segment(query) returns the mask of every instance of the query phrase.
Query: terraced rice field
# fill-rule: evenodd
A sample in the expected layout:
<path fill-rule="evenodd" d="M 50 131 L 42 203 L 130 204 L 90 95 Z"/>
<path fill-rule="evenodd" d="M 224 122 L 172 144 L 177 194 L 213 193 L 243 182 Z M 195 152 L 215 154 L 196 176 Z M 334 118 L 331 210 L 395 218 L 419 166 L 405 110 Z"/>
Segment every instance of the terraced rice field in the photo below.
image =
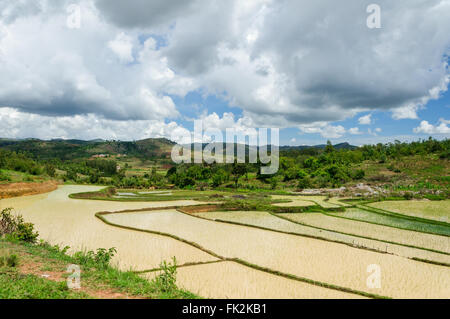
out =
<path fill-rule="evenodd" d="M 209 263 L 193 266 L 178 267 L 178 285 L 204 297 L 225 298 L 360 298 L 360 292 L 398 298 L 450 298 L 450 267 L 415 261 L 404 257 L 414 257 L 449 264 L 448 255 L 358 237 L 338 232 L 344 232 L 433 249 L 450 253 L 449 237 L 426 234 L 313 213 L 273 215 L 265 212 L 221 212 L 197 213 L 199 217 L 226 220 L 281 231 L 277 232 L 246 226 L 228 224 L 199 218 L 166 207 L 203 204 L 199 201 L 181 200 L 182 196 L 163 201 L 152 198 L 150 202 L 81 200 L 71 199 L 67 195 L 79 192 L 98 191 L 101 187 L 85 186 L 63 186 L 48 194 L 0 200 L 0 208 L 12 207 L 28 221 L 34 223 L 42 239 L 54 244 L 71 246 L 70 253 L 78 250 L 116 247 L 118 252 L 112 261 L 122 269 L 145 270 L 157 268 L 162 260 L 169 260 L 175 255 L 179 264 L 194 263 Z M 333 199 L 326 201 L 324 196 L 281 196 L 298 202 L 293 205 L 314 205 L 313 200 L 324 207 L 336 207 L 340 204 Z M 374 264 L 381 266 L 382 285 L 380 289 L 369 288 L 367 267 Z M 351 245 L 363 246 L 380 250 L 388 249 L 393 255 L 356 248 Z M 116 226 L 109 225 L 94 216 L 98 212 L 116 212 L 101 216 Z M 160 232 L 188 241 L 184 242 L 164 235 L 151 234 L 144 230 Z M 281 218 L 287 218 L 311 225 L 300 225 Z M 302 236 L 297 234 L 326 238 L 329 241 Z M 152 272 L 142 275 L 151 279 L 156 273 Z M 126 229 L 119 226 L 135 227 L 143 231 Z M 349 209 L 348 213 L 356 214 L 357 210 Z M 161 208 L 156 210 L 144 210 L 147 208 Z M 329 240 L 337 240 L 345 243 L 336 243 Z M 123 193 L 123 197 L 135 197 Z"/>
<path fill-rule="evenodd" d="M 306 200 L 314 201 L 315 202 L 321 206 L 325 208 L 336 208 L 345 205 L 338 202 L 337 198 L 330 198 L 327 200 L 326 201 L 327 197 L 325 196 L 316 195 L 318 196 L 307 195 L 309 196 L 300 196 L 302 197 Z"/>
<path fill-rule="evenodd" d="M 324 238 L 333 241 L 343 242 L 356 247 L 363 247 L 393 254 L 409 258 L 417 258 L 443 263 L 450 264 L 450 255 L 441 254 L 429 251 L 392 244 L 343 234 L 335 232 L 318 229 L 294 223 L 265 212 L 259 211 L 231 211 L 229 212 L 214 212 L 196 213 L 193 215 L 214 220 L 221 220 L 256 226 L 285 232 L 317 237 Z"/>
<path fill-rule="evenodd" d="M 297 281 L 281 277 L 268 273 L 247 267 L 234 262 L 223 262 L 177 268 L 177 282 L 179 286 L 206 298 L 240 298 L 244 299 L 289 298 L 300 298 L 304 299 L 313 298 L 364 298 L 357 295 L 326 288 L 320 287 Z M 152 279 L 160 272 L 151 272 L 141 275 L 145 278 Z M 218 284 L 218 273 L 222 279 Z"/>
<path fill-rule="evenodd" d="M 283 207 L 305 207 L 317 205 L 315 203 L 298 197 L 298 196 L 278 195 L 273 195 L 272 198 L 274 200 L 290 200 L 290 202 L 281 203 L 277 203 L 273 204 L 274 206 Z"/>
<path fill-rule="evenodd" d="M 271 199 L 290 200 L 290 202 L 286 203 L 280 203 L 274 204 L 274 206 L 285 207 L 301 207 L 312 206 L 317 204 L 325 208 L 335 208 L 343 206 L 344 207 L 349 205 L 345 203 L 341 203 L 338 198 L 329 198 L 329 200 L 325 200 L 328 198 L 326 196 L 322 196 L 316 195 L 318 196 L 302 195 L 297 196 L 291 195 L 273 195 Z"/>
<path fill-rule="evenodd" d="M 52 193 L 0 200 L 0 209 L 14 207 L 16 212 L 22 214 L 26 220 L 35 224 L 41 238 L 53 244 L 58 244 L 63 247 L 67 245 L 71 247 L 68 253 L 80 250 L 94 250 L 98 248 L 105 248 L 116 247 L 118 252 L 112 261 L 122 269 L 126 270 L 130 269 L 141 270 L 157 267 L 162 260 L 169 260 L 172 256 L 176 256 L 180 263 L 216 260 L 212 256 L 191 246 L 167 237 L 126 230 L 108 226 L 93 215 L 99 211 L 115 211 L 129 209 L 138 209 L 152 207 L 164 207 L 176 205 L 190 205 L 199 203 L 194 201 L 144 202 L 137 203 L 105 201 L 77 200 L 67 198 L 69 194 L 78 192 L 97 191 L 101 187 L 81 186 L 62 186 Z"/>
<path fill-rule="evenodd" d="M 325 215 L 321 213 L 308 213 L 306 214 L 281 214 L 279 215 L 294 221 L 317 227 L 365 237 L 409 245 L 450 253 L 450 238 L 448 237 L 405 230 L 362 222 L 344 219 Z"/>
<path fill-rule="evenodd" d="M 349 198 L 344 198 L 334 197 L 330 197 L 328 201 L 330 203 L 340 206 L 344 207 L 348 207 L 352 205 L 350 204 L 349 204 L 343 201 L 343 200 L 347 199 L 351 199 Z"/>
<path fill-rule="evenodd" d="M 345 212 L 329 213 L 332 215 L 338 217 L 343 217 L 356 220 L 369 222 L 394 227 L 411 230 L 432 233 L 442 235 L 450 236 L 450 223 L 449 226 L 434 224 L 418 221 L 405 219 L 400 217 L 383 214 L 379 214 L 361 209 L 357 208 L 348 208 Z"/>
<path fill-rule="evenodd" d="M 410 216 L 428 219 L 450 223 L 450 200 L 438 201 L 420 201 L 413 200 L 409 201 L 392 201 L 376 202 L 367 205 L 372 207 L 382 209 L 393 212 Z"/>
<path fill-rule="evenodd" d="M 448 298 L 450 294 L 450 268 L 423 263 L 396 256 L 357 249 L 344 245 L 325 241 L 278 233 L 241 226 L 224 224 L 197 218 L 172 210 L 157 211 L 105 215 L 108 221 L 121 225 L 169 233 L 198 244 L 203 247 L 227 258 L 238 258 L 247 262 L 279 272 L 351 289 L 397 298 Z M 367 286 L 367 266 L 374 264 L 381 266 L 383 282 L 381 289 L 372 289 Z M 229 279 L 215 274 L 217 278 L 216 285 L 224 286 Z"/>

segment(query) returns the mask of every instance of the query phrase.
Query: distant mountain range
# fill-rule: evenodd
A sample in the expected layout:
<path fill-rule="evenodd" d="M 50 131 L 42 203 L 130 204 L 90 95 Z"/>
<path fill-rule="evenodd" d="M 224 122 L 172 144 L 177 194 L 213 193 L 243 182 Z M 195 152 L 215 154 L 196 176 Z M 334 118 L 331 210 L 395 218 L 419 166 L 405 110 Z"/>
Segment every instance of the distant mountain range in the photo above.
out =
<path fill-rule="evenodd" d="M 174 142 L 164 138 L 152 138 L 135 141 L 108 141 L 100 139 L 91 140 L 87 141 L 75 139 L 64 140 L 64 139 L 43 140 L 31 138 L 27 139 L 5 139 L 0 138 L 0 148 L 15 151 L 23 151 L 31 153 L 34 156 L 41 159 L 59 158 L 63 160 L 67 160 L 79 158 L 88 158 L 93 156 L 102 154 L 113 155 L 126 155 L 132 157 L 144 158 L 148 159 L 157 158 L 164 158 L 169 159 Z M 317 149 L 321 149 L 325 148 L 325 144 L 310 146 L 280 146 L 280 151 L 291 151 L 295 150 L 299 151 L 312 148 Z M 354 149 L 358 147 L 345 143 L 341 143 L 333 146 L 337 149 Z M 254 146 L 245 145 L 246 151 Z M 223 149 L 226 150 L 226 144 L 223 142 Z M 202 149 L 207 145 L 203 144 Z M 195 143 L 190 145 L 194 147 Z"/>
<path fill-rule="evenodd" d="M 320 149 L 324 149 L 326 146 L 326 144 L 319 144 L 321 145 L 307 146 L 304 145 L 300 146 L 282 146 L 281 145 L 280 150 L 302 150 L 311 148 Z M 333 145 L 334 148 L 339 150 L 342 149 L 349 149 L 351 150 L 359 148 L 356 146 L 354 146 L 346 142 L 343 143 L 341 143 Z"/>

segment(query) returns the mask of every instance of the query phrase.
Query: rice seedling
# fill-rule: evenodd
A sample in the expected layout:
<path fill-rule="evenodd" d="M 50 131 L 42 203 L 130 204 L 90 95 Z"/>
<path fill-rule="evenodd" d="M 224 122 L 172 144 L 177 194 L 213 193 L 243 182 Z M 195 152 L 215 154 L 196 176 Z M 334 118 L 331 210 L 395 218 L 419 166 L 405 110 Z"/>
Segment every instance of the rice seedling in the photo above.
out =
<path fill-rule="evenodd" d="M 367 223 L 353 220 L 349 220 L 319 213 L 311 213 L 307 214 L 280 214 L 280 216 L 287 218 L 291 220 L 313 226 L 335 231 L 366 237 L 408 245 L 439 251 L 450 253 L 450 238 L 431 234 L 422 233 Z"/>
<path fill-rule="evenodd" d="M 273 195 L 272 198 L 274 200 L 289 200 L 290 202 L 277 203 L 273 204 L 274 206 L 285 207 L 305 207 L 317 205 L 314 202 L 302 199 L 297 196 L 279 195 Z"/>
<path fill-rule="evenodd" d="M 364 221 L 398 228 L 442 235 L 450 236 L 450 226 L 429 223 L 415 220 L 411 220 L 400 217 L 395 215 L 379 214 L 358 208 L 348 208 L 345 212 L 333 213 L 328 213 L 337 217 L 343 217 L 360 221 Z"/>
<path fill-rule="evenodd" d="M 336 198 L 328 198 L 328 200 L 326 196 L 314 195 L 316 196 L 310 195 L 306 196 L 299 196 L 305 200 L 309 200 L 315 202 L 321 206 L 325 208 L 335 208 L 344 206 L 346 205 L 339 202 L 338 202 Z"/>
<path fill-rule="evenodd" d="M 351 205 L 341 200 L 350 199 L 348 198 L 331 197 L 328 199 L 328 203 L 336 204 L 336 205 L 344 207 L 350 207 Z"/>
<path fill-rule="evenodd" d="M 341 233 L 298 224 L 276 216 L 267 212 L 259 211 L 229 211 L 227 212 L 213 212 L 195 213 L 196 216 L 210 219 L 244 224 L 271 229 L 296 234 L 322 238 L 327 240 L 340 242 L 353 246 L 366 248 L 382 252 L 386 252 L 397 255 L 409 258 L 418 258 L 424 260 L 428 260 L 440 263 L 450 264 L 450 256 L 430 251 L 374 240 L 348 235 Z"/>
<path fill-rule="evenodd" d="M 226 258 L 236 258 L 258 266 L 308 279 L 361 291 L 397 298 L 448 298 L 450 283 L 450 271 L 448 267 L 438 266 L 407 259 L 402 257 L 379 253 L 353 248 L 346 245 L 297 236 L 272 232 L 243 226 L 231 225 L 200 219 L 172 210 L 157 212 L 146 212 L 105 215 L 108 220 L 118 224 L 168 233 L 193 242 Z M 383 275 L 383 286 L 379 289 L 374 289 L 367 286 L 367 267 L 373 264 L 380 265 Z M 225 280 L 231 279 L 221 276 Z"/>
<path fill-rule="evenodd" d="M 332 289 L 315 286 L 310 284 L 284 278 L 244 266 L 237 263 L 224 261 L 224 262 L 177 268 L 177 285 L 187 290 L 194 292 L 203 297 L 210 298 L 221 298 L 264 299 L 271 298 L 275 299 L 282 298 L 362 298 L 361 296 Z M 141 275 L 145 278 L 152 280 L 158 275 L 158 272 L 151 272 Z"/>
<path fill-rule="evenodd" d="M 414 200 L 409 201 L 385 201 L 372 203 L 368 204 L 368 206 L 385 210 L 393 212 L 410 216 L 434 220 L 444 222 L 450 223 L 450 200 L 437 201 L 421 200 L 420 201 Z"/>
<path fill-rule="evenodd" d="M 291 202 L 283 203 L 277 203 L 272 205 L 283 207 L 302 207 L 318 205 L 325 208 L 334 208 L 350 206 L 348 204 L 341 202 L 336 198 L 328 198 L 328 200 L 326 196 L 314 195 L 316 196 L 304 195 L 295 196 L 283 195 L 273 195 L 271 199 L 278 200 L 288 200 Z"/>

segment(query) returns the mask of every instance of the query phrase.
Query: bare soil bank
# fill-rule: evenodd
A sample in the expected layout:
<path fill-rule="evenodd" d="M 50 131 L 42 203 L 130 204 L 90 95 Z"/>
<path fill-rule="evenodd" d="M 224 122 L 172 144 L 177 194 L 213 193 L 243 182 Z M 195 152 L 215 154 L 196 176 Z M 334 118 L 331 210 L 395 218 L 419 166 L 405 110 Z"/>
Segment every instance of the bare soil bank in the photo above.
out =
<path fill-rule="evenodd" d="M 16 183 L 6 184 L 0 185 L 0 199 L 15 197 L 21 196 L 32 195 L 40 194 L 50 192 L 57 189 L 58 183 L 55 181 L 47 181 L 42 183 Z"/>

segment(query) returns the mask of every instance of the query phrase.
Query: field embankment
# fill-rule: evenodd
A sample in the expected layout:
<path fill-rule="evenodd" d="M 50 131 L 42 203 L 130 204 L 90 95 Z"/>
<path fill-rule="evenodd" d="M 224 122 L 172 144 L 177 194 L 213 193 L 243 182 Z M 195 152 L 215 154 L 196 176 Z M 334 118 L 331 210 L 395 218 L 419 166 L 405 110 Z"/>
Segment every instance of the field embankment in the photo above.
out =
<path fill-rule="evenodd" d="M 0 263 L 0 299 L 122 299 L 197 298 L 199 297 L 177 287 L 170 288 L 163 286 L 154 281 L 143 280 L 138 274 L 125 271 L 120 271 L 110 266 L 103 266 L 91 260 L 84 255 L 84 259 L 80 259 L 75 256 L 70 256 L 66 254 L 64 249 L 44 243 L 33 244 L 17 241 L 10 241 L 0 238 L 0 256 L 5 254 L 15 256 L 14 263 L 6 266 Z M 80 288 L 71 289 L 66 285 L 70 274 L 68 267 L 73 264 L 80 265 Z M 162 272 L 155 272 L 156 277 Z"/>
<path fill-rule="evenodd" d="M 448 298 L 448 268 L 422 263 L 397 256 L 358 249 L 337 243 L 272 232 L 243 226 L 225 224 L 197 218 L 183 214 L 175 210 L 156 211 L 119 214 L 108 214 L 106 219 L 114 224 L 167 233 L 174 235 L 197 244 L 226 258 L 236 258 L 266 269 L 340 287 L 346 287 L 356 291 L 373 293 L 366 285 L 367 266 L 373 264 L 379 265 L 383 272 L 383 286 L 376 294 L 396 298 Z M 413 281 L 404 279 L 414 277 Z"/>
<path fill-rule="evenodd" d="M 50 192 L 57 189 L 58 183 L 55 181 L 47 181 L 40 183 L 20 183 L 0 184 L 0 199 L 10 198 L 15 197 L 40 194 Z"/>

